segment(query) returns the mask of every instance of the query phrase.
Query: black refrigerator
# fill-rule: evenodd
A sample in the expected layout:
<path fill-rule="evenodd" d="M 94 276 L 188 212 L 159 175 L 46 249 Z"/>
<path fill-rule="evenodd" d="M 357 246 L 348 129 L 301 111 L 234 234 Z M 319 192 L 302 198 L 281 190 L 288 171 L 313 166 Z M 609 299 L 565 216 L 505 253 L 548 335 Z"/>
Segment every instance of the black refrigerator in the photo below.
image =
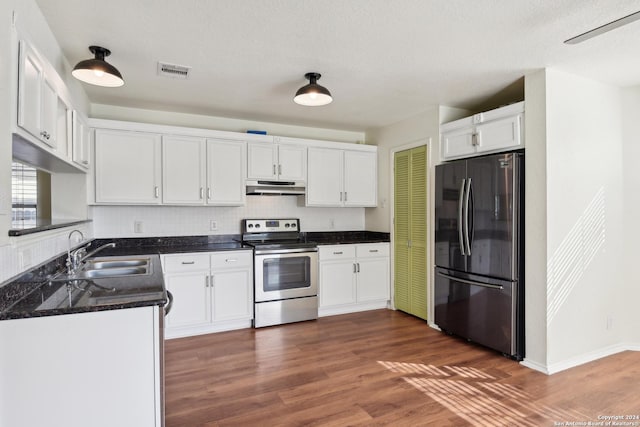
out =
<path fill-rule="evenodd" d="M 524 359 L 524 152 L 512 152 L 449 162 L 436 166 L 435 193 L 435 322 L 441 330 L 496 350 L 516 360 Z"/>

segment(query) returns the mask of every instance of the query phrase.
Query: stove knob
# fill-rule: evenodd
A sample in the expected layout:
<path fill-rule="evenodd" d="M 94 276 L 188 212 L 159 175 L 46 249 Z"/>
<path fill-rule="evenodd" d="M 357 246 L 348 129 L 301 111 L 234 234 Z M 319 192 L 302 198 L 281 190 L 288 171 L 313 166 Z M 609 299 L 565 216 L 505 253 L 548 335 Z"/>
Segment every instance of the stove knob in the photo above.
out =
<path fill-rule="evenodd" d="M 256 228 L 260 228 L 260 224 L 256 224 L 255 226 Z"/>
<path fill-rule="evenodd" d="M 291 223 L 291 227 L 294 228 L 296 228 L 296 223 Z"/>
<path fill-rule="evenodd" d="M 252 224 L 248 224 L 248 228 L 252 228 L 255 226 Z"/>
<path fill-rule="evenodd" d="M 288 224 L 287 222 L 285 225 L 285 228 L 289 228 L 290 226 L 289 222 Z"/>

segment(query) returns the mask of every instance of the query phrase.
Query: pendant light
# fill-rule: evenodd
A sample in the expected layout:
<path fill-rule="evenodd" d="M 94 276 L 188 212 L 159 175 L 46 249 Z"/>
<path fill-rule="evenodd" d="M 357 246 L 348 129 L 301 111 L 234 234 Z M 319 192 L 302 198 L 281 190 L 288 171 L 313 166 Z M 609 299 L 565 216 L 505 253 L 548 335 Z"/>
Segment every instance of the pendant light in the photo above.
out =
<path fill-rule="evenodd" d="M 306 73 L 304 77 L 309 80 L 309 84 L 302 87 L 297 91 L 293 101 L 298 104 L 306 106 L 322 106 L 331 103 L 333 99 L 328 89 L 316 83 L 320 78 L 321 74 L 313 72 Z"/>
<path fill-rule="evenodd" d="M 89 49 L 95 56 L 95 58 L 81 61 L 73 68 L 72 75 L 77 79 L 90 84 L 106 87 L 118 87 L 124 85 L 124 81 L 119 71 L 113 66 L 103 59 L 111 54 L 110 50 L 99 46 L 90 46 Z"/>

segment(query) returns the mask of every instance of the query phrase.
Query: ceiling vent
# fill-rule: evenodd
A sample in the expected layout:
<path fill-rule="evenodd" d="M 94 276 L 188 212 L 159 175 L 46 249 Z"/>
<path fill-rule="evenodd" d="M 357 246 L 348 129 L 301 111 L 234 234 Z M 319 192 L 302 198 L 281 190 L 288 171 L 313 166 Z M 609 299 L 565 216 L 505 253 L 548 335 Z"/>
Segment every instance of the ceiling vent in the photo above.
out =
<path fill-rule="evenodd" d="M 171 78 L 182 79 L 188 79 L 190 73 L 191 67 L 166 63 L 158 62 L 157 73 L 158 75 L 167 77 Z"/>

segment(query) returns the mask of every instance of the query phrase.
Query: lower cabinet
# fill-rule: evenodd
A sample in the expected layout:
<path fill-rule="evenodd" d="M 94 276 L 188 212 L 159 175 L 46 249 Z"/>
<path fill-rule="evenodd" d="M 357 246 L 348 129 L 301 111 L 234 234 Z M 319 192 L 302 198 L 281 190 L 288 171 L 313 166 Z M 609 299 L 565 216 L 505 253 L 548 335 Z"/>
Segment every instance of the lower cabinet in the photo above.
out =
<path fill-rule="evenodd" d="M 165 333 L 165 338 L 174 338 L 250 327 L 253 316 L 253 255 L 251 251 L 230 251 L 194 253 L 170 254 L 161 256 L 166 288 L 173 294 L 174 301 L 171 311 L 167 318 Z"/>
<path fill-rule="evenodd" d="M 0 341 L 2 345 L 0 352 L 0 426 L 26 427 L 30 426 L 101 427 L 125 426 L 148 427 L 164 427 L 162 376 L 162 310 L 157 306 L 142 307 L 0 321 Z"/>
<path fill-rule="evenodd" d="M 389 243 L 383 243 L 319 246 L 319 315 L 323 316 L 383 308 L 387 307 L 390 297 Z"/>

